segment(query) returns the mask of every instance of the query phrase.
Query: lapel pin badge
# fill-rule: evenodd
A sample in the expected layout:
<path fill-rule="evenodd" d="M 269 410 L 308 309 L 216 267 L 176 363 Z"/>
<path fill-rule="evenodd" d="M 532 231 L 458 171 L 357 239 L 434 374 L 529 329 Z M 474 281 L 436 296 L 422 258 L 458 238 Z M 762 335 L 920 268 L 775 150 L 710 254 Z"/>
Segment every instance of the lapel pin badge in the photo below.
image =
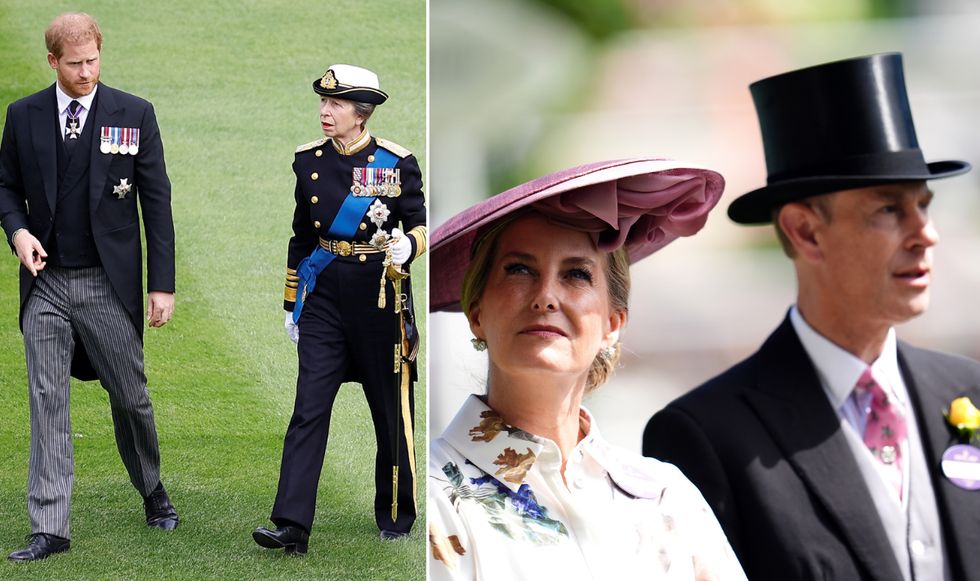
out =
<path fill-rule="evenodd" d="M 950 447 L 943 453 L 941 465 L 944 474 L 954 485 L 967 490 L 980 490 L 980 449 L 967 443 L 960 443 Z M 956 430 L 961 442 L 964 440 L 976 442 L 978 438 L 978 428 L 980 428 L 980 412 L 966 396 L 953 401 L 948 412 L 943 412 L 949 424 Z"/>

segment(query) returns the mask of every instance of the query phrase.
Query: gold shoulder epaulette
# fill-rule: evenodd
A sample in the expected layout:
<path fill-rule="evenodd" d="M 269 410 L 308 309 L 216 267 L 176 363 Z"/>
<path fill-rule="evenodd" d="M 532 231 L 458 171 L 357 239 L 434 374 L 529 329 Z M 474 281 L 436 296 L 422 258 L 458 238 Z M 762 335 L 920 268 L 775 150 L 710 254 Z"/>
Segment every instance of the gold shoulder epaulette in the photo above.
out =
<path fill-rule="evenodd" d="M 409 150 L 395 143 L 385 139 L 380 138 L 376 138 L 378 146 L 387 150 L 401 158 L 404 158 L 412 154 Z"/>
<path fill-rule="evenodd" d="M 326 138 L 322 138 L 303 145 L 297 146 L 295 153 L 299 153 L 305 151 L 318 147 L 326 143 L 330 139 Z"/>

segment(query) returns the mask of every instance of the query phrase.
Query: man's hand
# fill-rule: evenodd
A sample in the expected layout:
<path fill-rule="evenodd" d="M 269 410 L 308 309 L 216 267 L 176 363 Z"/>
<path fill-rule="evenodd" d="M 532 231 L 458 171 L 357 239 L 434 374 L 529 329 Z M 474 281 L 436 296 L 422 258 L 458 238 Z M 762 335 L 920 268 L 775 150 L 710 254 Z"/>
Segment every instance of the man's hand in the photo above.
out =
<path fill-rule="evenodd" d="M 158 291 L 152 291 L 148 293 L 147 302 L 147 320 L 151 327 L 161 327 L 167 323 L 173 315 L 174 311 L 174 297 L 173 293 Z"/>
<path fill-rule="evenodd" d="M 39 242 L 30 232 L 25 229 L 16 234 L 13 241 L 17 255 L 23 265 L 28 268 L 32 275 L 36 277 L 38 272 L 44 269 L 45 264 L 44 260 L 48 255 Z"/>

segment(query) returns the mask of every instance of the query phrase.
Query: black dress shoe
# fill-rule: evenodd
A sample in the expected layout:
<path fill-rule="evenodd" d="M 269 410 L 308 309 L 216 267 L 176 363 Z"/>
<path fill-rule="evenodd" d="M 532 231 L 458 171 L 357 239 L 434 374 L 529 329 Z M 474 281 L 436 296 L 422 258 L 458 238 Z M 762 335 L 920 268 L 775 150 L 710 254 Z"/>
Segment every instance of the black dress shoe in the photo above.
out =
<path fill-rule="evenodd" d="M 33 561 L 46 558 L 51 555 L 68 551 L 70 547 L 70 540 L 45 533 L 34 533 L 26 537 L 28 544 L 26 548 L 11 553 L 8 558 L 11 561 Z"/>
<path fill-rule="evenodd" d="M 253 531 L 252 536 L 256 543 L 265 548 L 284 548 L 287 554 L 303 555 L 307 553 L 309 537 L 310 535 L 300 527 L 296 526 L 284 525 L 286 526 L 277 526 L 275 530 L 270 530 L 264 527 L 259 527 Z"/>
<path fill-rule="evenodd" d="M 403 532 L 388 530 L 382 530 L 380 533 L 380 540 L 389 540 L 406 537 L 408 534 L 407 532 Z"/>
<path fill-rule="evenodd" d="M 179 523 L 179 519 L 175 509 L 167 493 L 163 487 L 161 482 L 151 495 L 145 498 L 144 504 L 147 526 L 165 530 L 171 530 L 176 529 Z"/>

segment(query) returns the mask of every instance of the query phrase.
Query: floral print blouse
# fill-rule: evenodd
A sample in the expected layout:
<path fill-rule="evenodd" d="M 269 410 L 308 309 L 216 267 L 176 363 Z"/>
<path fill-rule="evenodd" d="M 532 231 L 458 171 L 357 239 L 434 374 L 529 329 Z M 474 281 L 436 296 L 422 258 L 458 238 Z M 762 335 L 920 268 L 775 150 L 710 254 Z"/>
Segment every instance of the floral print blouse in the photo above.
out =
<path fill-rule="evenodd" d="M 745 581 L 745 576 L 711 510 L 695 487 L 673 466 L 611 446 L 603 440 L 587 409 L 580 409 L 580 425 L 585 436 L 570 453 L 563 482 L 560 470 L 562 457 L 555 443 L 508 425 L 477 396 L 471 395 L 441 438 L 431 442 L 428 462 L 429 580 L 610 580 L 639 579 Z"/>

